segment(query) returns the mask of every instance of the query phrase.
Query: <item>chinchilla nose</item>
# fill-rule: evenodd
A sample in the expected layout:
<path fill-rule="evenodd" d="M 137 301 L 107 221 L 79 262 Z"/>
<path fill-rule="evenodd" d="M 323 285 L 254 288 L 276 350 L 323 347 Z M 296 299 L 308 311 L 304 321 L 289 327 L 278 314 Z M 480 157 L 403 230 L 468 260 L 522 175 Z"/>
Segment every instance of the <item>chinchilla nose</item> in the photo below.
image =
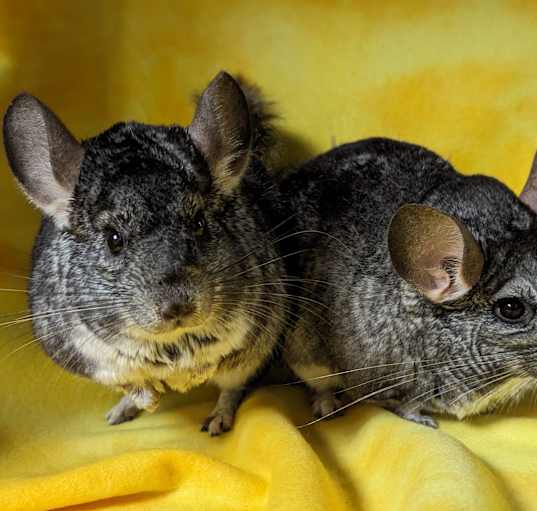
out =
<path fill-rule="evenodd" d="M 163 320 L 167 321 L 171 321 L 183 318 L 189 316 L 195 312 L 195 306 L 190 303 L 184 303 L 177 301 L 170 301 L 165 303 L 161 306 L 160 313 Z"/>

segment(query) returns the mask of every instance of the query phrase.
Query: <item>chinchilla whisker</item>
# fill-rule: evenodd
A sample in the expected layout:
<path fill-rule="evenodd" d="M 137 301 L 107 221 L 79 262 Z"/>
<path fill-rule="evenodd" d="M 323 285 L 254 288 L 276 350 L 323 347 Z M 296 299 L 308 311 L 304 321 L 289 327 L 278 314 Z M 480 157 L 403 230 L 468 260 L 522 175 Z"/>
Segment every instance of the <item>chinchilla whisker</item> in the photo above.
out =
<path fill-rule="evenodd" d="M 273 319 L 275 318 L 279 320 L 282 325 L 288 328 L 292 328 L 294 324 L 288 317 L 273 313 L 275 308 L 260 304 L 246 302 L 234 301 L 219 301 L 217 305 L 230 306 L 239 306 L 244 307 L 244 312 L 248 313 L 253 315 L 257 313 L 262 313 L 265 317 Z M 292 314 L 287 312 L 287 316 Z"/>
<path fill-rule="evenodd" d="M 0 359 L 0 364 L 3 364 L 2 363 L 13 355 L 27 347 L 35 343 L 37 343 L 40 341 L 37 339 L 33 339 L 33 337 L 30 341 L 26 342 L 20 346 L 13 350 L 5 356 Z"/>
<path fill-rule="evenodd" d="M 290 328 L 294 325 L 289 319 L 285 318 L 278 314 L 274 314 L 274 307 L 269 307 L 269 306 L 254 302 L 247 302 L 235 300 L 228 300 L 224 301 L 217 301 L 213 303 L 225 306 L 242 306 L 245 308 L 245 312 L 250 312 L 254 310 L 258 310 L 266 313 L 269 317 L 278 319 L 284 325 Z"/>
<path fill-rule="evenodd" d="M 94 304 L 93 305 L 87 304 L 75 307 L 62 308 L 56 309 L 52 309 L 30 315 L 24 317 L 36 317 L 42 314 L 54 313 L 59 312 L 67 312 L 76 311 L 83 308 L 98 307 L 103 307 L 111 305 L 120 304 L 126 304 L 130 302 L 122 300 L 113 299 L 105 301 L 104 300 Z"/>
<path fill-rule="evenodd" d="M 35 338 L 32 336 L 29 341 L 25 342 L 10 352 L 0 359 L 0 364 L 15 354 L 33 345 L 37 344 L 41 341 L 53 336 L 70 330 L 71 327 L 68 328 L 59 330 L 59 331 L 50 332 L 45 335 Z"/>
<path fill-rule="evenodd" d="M 456 389 L 461 383 L 465 383 L 471 385 L 475 382 L 478 385 L 464 392 L 448 403 L 448 406 L 453 406 L 456 402 L 461 400 L 465 396 L 474 392 L 477 392 L 489 385 L 506 379 L 514 375 L 509 371 L 504 371 L 504 372 L 483 378 L 483 375 L 476 375 L 473 377 L 469 377 L 459 382 L 446 386 L 442 392 L 436 396 L 440 397 Z M 476 401 L 477 404 L 482 398 L 486 397 L 488 393 L 479 397 Z M 428 401 L 432 397 L 429 397 L 424 401 Z"/>
<path fill-rule="evenodd" d="M 303 230 L 284 235 L 271 242 L 272 246 L 292 237 L 304 234 L 317 234 L 324 235 L 334 240 L 343 245 L 345 249 L 352 253 L 351 249 L 345 245 L 342 241 L 330 234 L 322 231 L 314 230 Z M 243 256 L 237 261 L 224 268 L 215 270 L 211 272 L 215 276 L 243 261 L 258 250 L 264 246 L 262 244 Z M 274 262 L 287 257 L 308 251 L 315 250 L 313 246 L 312 248 L 303 249 L 299 251 L 276 258 L 268 262 Z M 252 267 L 251 270 L 261 267 L 268 263 L 261 264 L 263 265 Z M 242 275 L 244 273 L 240 273 L 234 277 Z"/>
<path fill-rule="evenodd" d="M 272 241 L 273 245 L 294 237 L 305 234 L 317 234 L 325 236 L 339 243 L 347 250 L 351 253 L 353 253 L 351 249 L 346 245 L 342 241 L 336 237 L 326 232 L 312 229 L 305 229 L 291 233 L 289 233 L 284 235 L 277 239 Z"/>
<path fill-rule="evenodd" d="M 268 231 L 267 230 L 265 234 L 268 236 L 272 235 L 275 232 L 281 227 L 286 224 L 287 224 L 294 218 L 298 215 L 298 212 L 294 212 L 296 213 L 293 213 L 273 227 Z"/>
<path fill-rule="evenodd" d="M 263 248 L 264 248 L 264 242 L 259 244 L 245 254 L 229 263 L 229 258 L 224 261 L 222 265 L 212 268 L 208 269 L 210 274 L 215 277 L 234 267 L 246 260 L 250 257 L 255 254 Z"/>
<path fill-rule="evenodd" d="M 451 401 L 449 402 L 448 406 L 453 406 L 457 402 L 467 395 L 473 392 L 477 392 L 481 390 L 489 385 L 493 384 L 512 376 L 512 371 L 506 371 L 501 373 L 494 378 L 487 378 L 480 381 L 481 385 L 476 388 L 468 390 L 461 394 Z"/>
<path fill-rule="evenodd" d="M 219 316 L 215 316 L 214 320 L 216 324 L 216 325 L 224 330 L 226 330 L 226 322 Z"/>
<path fill-rule="evenodd" d="M 253 313 L 258 311 L 265 314 L 269 317 L 273 319 L 277 319 L 283 325 L 288 328 L 292 328 L 293 324 L 292 320 L 287 316 L 293 316 L 294 313 L 291 311 L 283 311 L 286 313 L 286 317 L 279 314 L 275 314 L 274 308 L 267 305 L 253 302 L 247 302 L 235 300 L 227 300 L 225 301 L 219 301 L 215 303 L 225 306 L 241 306 L 245 308 L 245 312 L 254 314 Z M 298 315 L 294 315 L 298 318 Z"/>
<path fill-rule="evenodd" d="M 328 309 L 329 307 L 323 303 L 313 299 L 306 297 L 297 296 L 286 293 L 277 293 L 271 292 L 267 294 L 270 296 L 274 296 L 286 298 L 288 300 L 292 300 L 298 302 L 304 302 L 314 304 L 322 307 Z M 246 290 L 245 293 L 249 293 Z"/>
<path fill-rule="evenodd" d="M 434 371 L 436 367 L 443 365 L 454 364 L 447 367 L 448 370 L 452 370 L 463 369 L 472 367 L 471 363 L 468 361 L 468 357 L 461 357 L 457 358 L 453 358 L 446 361 L 431 361 L 431 362 L 418 365 L 418 370 L 429 370 Z M 483 355 L 480 360 L 483 362 L 493 363 L 496 362 L 503 362 L 508 361 L 510 357 L 503 357 L 496 354 L 490 354 L 488 355 Z"/>
<path fill-rule="evenodd" d="M 306 229 L 293 234 L 317 234 L 325 236 L 342 245 L 351 255 L 355 252 L 348 246 L 344 243 L 338 238 L 333 235 L 326 232 L 312 229 Z"/>
<path fill-rule="evenodd" d="M 415 408 L 418 408 L 422 402 L 426 402 L 430 399 L 442 396 L 455 389 L 461 384 L 475 381 L 479 382 L 483 375 L 476 374 L 472 374 L 457 380 L 455 383 L 446 385 L 439 387 L 442 391 L 438 393 L 439 389 L 435 387 L 424 392 L 414 397 L 405 403 L 407 405 L 416 401 L 417 404 Z M 467 363 L 462 365 L 448 367 L 440 372 L 449 372 L 454 369 L 463 369 L 470 366 Z M 492 361 L 497 361 L 497 359 L 493 359 Z"/>
<path fill-rule="evenodd" d="M 385 380 L 390 380 L 395 378 L 399 379 L 403 377 L 407 377 L 421 373 L 434 371 L 438 373 L 444 373 L 449 372 L 455 369 L 463 369 L 470 366 L 467 364 L 459 365 L 444 367 L 444 368 L 436 366 L 429 368 L 426 366 L 417 366 L 412 372 L 408 372 L 408 369 L 377 377 L 343 389 L 336 392 L 337 393 L 343 393 L 353 389 L 379 381 Z M 440 366 L 446 364 L 441 362 Z M 475 374 L 470 377 L 473 378 Z"/>
<path fill-rule="evenodd" d="M 274 257 L 267 261 L 246 269 L 224 280 L 220 280 L 216 279 L 215 282 L 220 284 L 230 282 L 238 277 L 260 268 L 264 267 L 268 265 L 302 253 L 306 252 L 310 249 L 302 249 L 297 251 L 296 251 L 280 256 Z"/>
<path fill-rule="evenodd" d="M 412 410 L 417 409 L 431 399 L 441 397 L 458 388 L 462 384 L 471 384 L 475 382 L 478 383 L 484 381 L 483 375 L 472 374 L 453 383 L 447 384 L 440 387 L 441 392 L 438 392 L 439 388 L 432 388 L 418 395 L 407 401 L 405 404 L 408 405 L 412 403 L 417 403 Z M 498 374 L 494 374 L 486 378 L 487 380 L 495 377 Z M 510 374 L 510 371 L 505 372 Z M 475 389 L 471 390 L 475 392 Z"/>
<path fill-rule="evenodd" d="M 49 338 L 65 332 L 70 331 L 73 327 L 70 325 L 69 327 L 60 329 L 59 330 L 55 330 L 44 335 L 36 338 L 31 336 L 29 341 L 19 346 L 6 355 L 0 359 L 0 364 L 13 355 L 32 345 L 40 342 Z"/>
<path fill-rule="evenodd" d="M 527 390 L 533 391 L 532 394 L 535 395 L 535 384 L 530 378 L 529 374 L 527 374 L 528 379 L 520 383 L 520 385 L 512 391 L 510 395 L 508 400 L 505 400 L 501 406 L 508 407 L 510 403 L 511 408 L 505 408 L 508 410 L 512 409 L 516 405 L 518 401 L 512 398 L 518 397 L 524 393 L 525 395 Z"/>
<path fill-rule="evenodd" d="M 265 247 L 265 243 L 260 243 L 248 252 L 235 261 L 230 263 L 223 267 L 218 267 L 211 270 L 211 273 L 215 275 L 222 273 L 232 267 L 242 262 L 252 255 L 256 253 Z M 278 238 L 270 240 L 269 244 L 272 246 L 284 240 L 299 233 L 293 233 L 291 234 L 286 234 Z M 279 224 L 280 225 L 286 222 L 297 214 L 293 214 L 289 219 L 284 221 Z M 268 233 L 270 234 L 274 229 L 274 228 Z M 223 263 L 226 264 L 226 262 Z"/>
<path fill-rule="evenodd" d="M 279 297 L 298 302 L 302 301 L 307 303 L 311 303 L 322 307 L 328 309 L 328 306 L 316 300 L 309 298 L 296 296 L 286 293 L 265 292 L 265 294 L 270 297 Z M 255 294 L 261 296 L 258 291 L 248 291 L 243 291 L 235 291 L 237 292 L 231 291 L 226 294 Z"/>
<path fill-rule="evenodd" d="M 321 417 L 308 422 L 308 423 L 298 426 L 298 429 L 302 429 L 306 427 L 310 426 L 327 418 L 335 415 L 346 409 L 356 405 L 361 402 L 381 393 L 406 384 L 413 382 L 416 378 L 415 376 L 409 379 L 377 390 L 370 393 L 342 406 L 335 410 Z"/>
<path fill-rule="evenodd" d="M 39 318 L 39 319 L 51 317 L 57 315 L 64 314 L 68 314 L 80 312 L 88 312 L 98 310 L 106 309 L 115 306 L 119 307 L 123 306 L 128 302 L 122 303 L 118 302 L 114 302 L 109 305 L 102 305 L 91 307 L 80 307 L 74 308 L 60 309 L 52 311 L 48 311 L 41 313 L 33 314 L 10 321 L 6 322 L 0 324 L 0 328 L 13 325 L 32 321 Z"/>
<path fill-rule="evenodd" d="M 319 306 L 325 309 L 330 309 L 327 305 L 323 303 L 308 297 L 296 296 L 285 293 L 275 294 L 277 293 L 270 293 L 270 295 L 274 296 L 278 296 L 286 298 L 287 300 L 291 300 L 299 303 L 303 302 L 314 305 Z"/>
<path fill-rule="evenodd" d="M 408 378 L 412 376 L 415 376 L 416 372 L 406 372 L 400 371 L 402 372 L 386 375 L 368 380 L 336 391 L 335 394 L 342 394 L 354 389 L 377 382 L 385 380 L 390 381 L 397 380 L 403 378 Z"/>
<path fill-rule="evenodd" d="M 440 388 L 435 387 L 431 388 L 426 391 L 415 396 L 404 402 L 407 407 L 413 403 L 415 403 L 413 407 L 408 409 L 412 412 L 418 410 L 423 406 L 423 404 L 434 398 L 438 398 L 443 396 L 456 389 L 462 384 L 470 384 L 474 382 L 478 382 L 483 376 L 474 374 L 461 379 L 454 383 L 446 384 L 439 387 Z"/>
<path fill-rule="evenodd" d="M 11 277 L 23 279 L 27 280 L 31 280 L 31 277 L 15 273 L 11 272 L 5 271 L 0 270 L 0 274 L 6 275 Z"/>
<path fill-rule="evenodd" d="M 321 324 L 325 325 L 329 325 L 327 318 L 322 316 L 321 314 L 307 306 L 303 304 L 299 304 L 302 310 L 307 312 L 314 316 Z M 292 308 L 288 308 L 289 312 L 297 319 L 303 319 L 303 315 L 299 313 L 294 312 Z"/>
<path fill-rule="evenodd" d="M 6 328 L 23 325 L 30 323 L 35 319 L 52 318 L 56 316 L 60 316 L 64 314 L 68 314 L 78 312 L 90 311 L 101 310 L 97 309 L 91 308 L 93 309 L 81 309 L 77 311 L 58 312 L 36 317 L 17 319 L 0 324 L 0 328 Z M 112 307 L 108 306 L 107 307 L 103 307 L 103 309 L 109 309 Z M 120 306 L 116 306 L 119 308 Z"/>
<path fill-rule="evenodd" d="M 385 380 L 390 380 L 403 378 L 412 376 L 413 375 L 417 375 L 420 371 L 416 370 L 410 371 L 406 369 L 404 370 L 398 371 L 371 379 L 352 386 L 341 389 L 336 392 L 337 394 L 344 393 L 359 387 L 380 381 Z M 442 369 L 436 369 L 439 372 L 443 372 Z M 428 371 L 436 370 L 434 369 L 428 369 Z"/>
<path fill-rule="evenodd" d="M 242 305 L 250 305 L 263 306 L 267 310 L 271 312 L 273 308 L 270 307 L 270 305 L 281 306 L 285 312 L 291 312 L 291 310 L 286 309 L 285 305 L 278 302 L 264 299 L 255 300 L 255 301 L 251 299 L 249 300 L 234 299 L 233 296 L 227 297 L 226 295 L 221 297 L 214 297 L 214 303 L 222 303 L 222 298 L 227 304 Z"/>
<path fill-rule="evenodd" d="M 290 281 L 291 282 L 297 281 L 302 282 L 313 283 L 317 284 L 317 283 L 329 286 L 334 286 L 334 283 L 324 280 L 301 277 L 290 275 L 290 276 L 281 278 L 283 279 L 280 280 L 284 282 Z M 339 287 L 340 289 L 344 289 L 343 287 Z"/>
<path fill-rule="evenodd" d="M 374 365 L 336 372 L 324 375 L 309 378 L 301 379 L 281 384 L 276 384 L 276 386 L 289 386 L 302 384 L 306 382 L 312 381 L 316 381 L 339 376 L 356 372 L 369 370 L 379 368 L 383 368 L 393 366 L 397 366 L 413 364 L 416 363 L 413 361 L 405 361 L 407 362 L 402 362 L 382 364 Z"/>
<path fill-rule="evenodd" d="M 278 282 L 273 282 L 253 284 L 244 287 L 244 289 L 261 288 L 281 288 L 283 287 L 288 288 L 290 287 L 298 289 L 304 292 L 309 292 L 310 290 L 309 288 L 303 285 L 291 283 L 287 283 L 282 281 Z"/>
<path fill-rule="evenodd" d="M 53 336 L 63 332 L 72 329 L 72 324 L 66 328 L 55 330 L 45 335 L 34 340 L 35 341 L 45 339 L 49 336 Z M 117 308 L 107 307 L 109 314 L 105 314 L 100 316 L 101 318 L 106 317 L 111 314 L 117 314 Z M 62 326 L 65 322 L 65 318 L 58 318 L 58 323 Z M 23 326 L 27 324 L 26 322 L 21 322 L 16 324 Z M 13 336 L 10 337 L 14 340 Z M 98 317 L 94 319 L 100 319 Z M 81 324 L 79 321 L 77 324 Z"/>
<path fill-rule="evenodd" d="M 527 387 L 533 387 L 533 383 L 530 379 L 526 379 L 517 384 L 511 391 L 506 399 L 501 400 L 497 405 L 497 409 L 503 412 L 508 411 L 514 407 L 518 402 L 515 398 L 519 396 L 524 393 Z M 493 394 L 494 390 L 493 388 L 489 392 L 480 398 L 479 398 L 478 402 Z M 530 376 L 527 371 L 523 371 L 524 377 L 529 378 Z"/>
<path fill-rule="evenodd" d="M 268 322 L 274 321 L 274 319 L 278 319 L 283 325 L 287 326 L 291 326 L 287 319 L 280 316 L 274 314 L 272 310 L 264 310 L 252 305 L 246 307 L 245 312 L 266 320 Z"/>
<path fill-rule="evenodd" d="M 263 306 L 259 304 L 248 303 L 244 303 L 244 312 L 269 320 L 277 318 L 284 324 L 289 327 L 293 325 L 282 317 L 274 314 L 273 309 L 267 306 Z"/>
<path fill-rule="evenodd" d="M 20 289 L 4 288 L 0 288 L 0 292 L 6 292 L 23 293 L 27 293 L 28 291 L 24 289 Z"/>
<path fill-rule="evenodd" d="M 314 316 L 320 321 L 324 324 L 327 324 L 327 319 L 321 315 L 321 314 L 314 310 L 301 303 L 300 307 Z M 298 313 L 294 312 L 292 308 L 283 304 L 284 308 L 295 317 L 299 320 L 302 316 Z M 279 303 L 267 299 L 260 296 L 258 302 L 261 303 L 265 303 L 269 304 L 278 305 Z M 241 293 L 236 293 L 239 294 Z"/>
<path fill-rule="evenodd" d="M 267 299 L 273 297 L 278 298 L 283 298 L 288 302 L 298 303 L 301 308 L 324 322 L 327 321 L 325 317 L 321 316 L 320 312 L 306 306 L 304 303 L 316 305 L 323 305 L 323 307 L 328 308 L 324 305 L 311 299 L 302 299 L 302 297 L 298 297 L 284 293 L 268 293 L 252 291 L 237 291 L 229 290 L 224 293 L 223 296 L 236 296 L 253 295 L 259 298 L 260 302 L 264 301 L 267 303 L 274 303 Z M 292 310 L 291 304 L 287 304 L 288 309 Z M 264 297 L 268 295 L 268 298 Z"/>
<path fill-rule="evenodd" d="M 270 335 L 272 335 L 272 332 L 268 329 L 266 325 L 263 325 L 256 321 L 256 318 L 260 320 L 268 320 L 266 319 L 270 320 L 275 318 L 265 315 L 259 315 L 258 313 L 254 313 L 252 317 L 245 317 L 244 319 L 254 328 L 260 328 L 262 329 Z M 276 339 L 276 344 L 282 346 L 280 342 Z"/>
<path fill-rule="evenodd" d="M 407 365 L 415 365 L 419 364 L 418 368 L 419 370 L 428 369 L 456 362 L 468 361 L 468 356 L 463 356 L 465 357 L 453 358 L 443 361 L 439 361 L 435 359 L 419 359 L 396 362 L 366 366 L 332 373 L 315 377 L 295 381 L 277 385 L 282 386 L 297 385 L 309 381 L 316 381 L 352 373 L 357 372 L 383 368 Z M 498 361 L 498 362 L 503 361 L 506 359 L 495 354 L 483 355 L 481 359 L 483 361 L 493 362 Z M 455 366 L 454 369 L 467 367 L 470 367 L 468 363 L 462 366 Z"/>
<path fill-rule="evenodd" d="M 37 318 L 31 317 L 29 318 L 19 318 L 5 322 L 1 324 L 0 323 L 0 328 L 6 328 L 14 326 L 22 325 L 30 323 Z M 55 315 L 55 314 L 49 314 L 51 315 L 43 316 L 44 317 L 51 317 Z M 56 314 L 60 314 L 61 313 L 56 313 Z"/>
<path fill-rule="evenodd" d="M 265 243 L 260 243 L 244 255 L 238 259 L 228 264 L 225 260 L 222 266 L 214 268 L 210 271 L 215 275 L 221 273 L 228 269 L 245 260 L 263 247 Z M 298 213 L 294 213 L 274 227 L 269 230 L 265 235 L 269 236 L 280 227 L 294 218 Z M 270 243 L 273 245 L 278 241 Z"/>
<path fill-rule="evenodd" d="M 343 287 L 327 281 L 316 279 L 288 278 L 282 278 L 275 282 L 266 282 L 256 283 L 246 286 L 246 288 L 255 287 L 268 286 L 275 286 L 283 284 L 286 286 L 295 287 L 299 289 L 302 289 L 306 292 L 314 292 L 314 290 L 309 287 L 305 285 L 295 284 L 295 282 L 305 284 L 320 284 L 324 286 L 331 287 L 342 290 L 346 289 Z"/>
<path fill-rule="evenodd" d="M 1 314 L 0 313 L 0 318 L 4 318 L 13 317 L 18 318 L 22 315 L 26 316 L 29 312 L 29 309 L 25 309 L 25 310 L 13 312 L 8 312 Z"/>

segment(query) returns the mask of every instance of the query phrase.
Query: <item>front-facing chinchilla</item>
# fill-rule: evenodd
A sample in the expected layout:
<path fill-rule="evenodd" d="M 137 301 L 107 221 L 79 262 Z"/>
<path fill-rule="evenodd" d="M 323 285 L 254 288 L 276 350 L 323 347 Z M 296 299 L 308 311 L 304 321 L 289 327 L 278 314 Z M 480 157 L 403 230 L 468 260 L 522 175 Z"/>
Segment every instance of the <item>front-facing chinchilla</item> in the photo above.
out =
<path fill-rule="evenodd" d="M 125 396 L 106 416 L 112 425 L 132 418 L 141 410 L 155 410 L 160 395 L 167 387 L 182 392 L 207 381 L 222 389 L 216 406 L 203 426 L 213 436 L 229 429 L 248 382 L 269 359 L 282 329 L 285 315 L 284 290 L 280 279 L 285 271 L 269 232 L 280 221 L 274 205 L 278 204 L 276 192 L 260 159 L 261 143 L 266 144 L 268 130 L 254 124 L 261 117 L 250 111 L 244 93 L 231 75 L 221 72 L 200 96 L 194 118 L 189 127 L 145 125 L 133 122 L 116 124 L 101 134 L 79 143 L 45 105 L 26 93 L 15 98 L 4 118 L 4 135 L 7 154 L 13 173 L 29 200 L 45 214 L 34 248 L 30 293 L 34 333 L 48 355 L 66 369 L 125 392 Z"/>
<path fill-rule="evenodd" d="M 537 371 L 537 162 L 520 199 L 493 177 L 460 175 L 448 162 L 422 147 L 385 139 L 371 139 L 339 147 L 306 163 L 284 181 L 281 188 L 296 211 L 301 230 L 311 233 L 296 239 L 301 255 L 302 280 L 312 301 L 300 311 L 300 319 L 287 343 L 286 358 L 297 374 L 316 390 L 315 413 L 323 417 L 341 409 L 336 389 L 344 389 L 352 401 L 342 408 L 364 400 L 375 400 L 409 420 L 432 426 L 436 424 L 427 412 L 451 413 L 459 418 L 491 409 L 500 402 L 519 397 L 522 391 L 535 385 Z"/>

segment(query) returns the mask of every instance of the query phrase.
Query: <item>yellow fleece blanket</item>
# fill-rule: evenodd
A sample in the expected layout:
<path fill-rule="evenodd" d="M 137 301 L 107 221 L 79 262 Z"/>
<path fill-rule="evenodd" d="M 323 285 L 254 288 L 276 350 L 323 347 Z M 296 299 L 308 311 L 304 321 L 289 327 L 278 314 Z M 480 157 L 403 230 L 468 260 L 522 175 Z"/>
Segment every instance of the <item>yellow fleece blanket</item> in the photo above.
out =
<path fill-rule="evenodd" d="M 517 192 L 521 189 L 537 144 L 537 5 L 533 0 L 487 1 L 412 0 L 334 1 L 133 1 L 41 2 L 0 0 L 0 106 L 3 111 L 13 95 L 25 89 L 47 102 L 79 137 L 89 137 L 120 119 L 133 119 L 153 123 L 187 123 L 192 113 L 190 96 L 222 68 L 260 82 L 282 113 L 281 126 L 294 140 L 287 159 L 297 160 L 327 149 L 334 144 L 378 134 L 424 144 L 451 160 L 461 170 L 496 175 Z M 214 402 L 215 390 L 202 388 L 184 396 L 168 395 L 158 412 L 120 426 L 108 427 L 103 416 L 118 398 L 111 391 L 61 372 L 32 344 L 28 324 L 0 326 L 0 510 L 91 509 L 182 511 L 265 510 L 470 511 L 537 510 L 537 407 L 530 401 L 500 413 L 460 422 L 443 418 L 437 431 L 406 422 L 379 408 L 364 405 L 348 411 L 344 417 L 300 430 L 295 427 L 307 421 L 310 413 L 304 393 L 298 388 L 265 388 L 254 393 L 240 409 L 234 432 L 212 439 L 198 429 Z M 2 324 L 25 309 L 25 293 L 10 290 L 24 289 L 38 217 L 14 186 L 3 154 L 0 161 L 0 310 Z"/>

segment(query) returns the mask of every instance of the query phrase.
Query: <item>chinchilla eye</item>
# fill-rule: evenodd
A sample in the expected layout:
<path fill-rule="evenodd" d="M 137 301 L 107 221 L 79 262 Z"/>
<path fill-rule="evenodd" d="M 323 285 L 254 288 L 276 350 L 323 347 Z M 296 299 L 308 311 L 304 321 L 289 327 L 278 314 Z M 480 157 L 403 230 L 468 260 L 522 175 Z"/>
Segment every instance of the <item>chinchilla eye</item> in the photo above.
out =
<path fill-rule="evenodd" d="M 206 221 L 202 213 L 198 212 L 195 217 L 194 220 L 193 226 L 194 230 L 194 234 L 197 236 L 201 236 L 205 233 L 206 227 Z"/>
<path fill-rule="evenodd" d="M 504 321 L 512 323 L 527 319 L 527 317 L 530 312 L 530 308 L 521 299 L 514 297 L 507 297 L 497 301 L 494 308 L 495 314 Z"/>
<path fill-rule="evenodd" d="M 112 228 L 107 231 L 106 237 L 107 243 L 111 253 L 115 255 L 119 254 L 124 247 L 124 240 L 120 233 Z"/>

